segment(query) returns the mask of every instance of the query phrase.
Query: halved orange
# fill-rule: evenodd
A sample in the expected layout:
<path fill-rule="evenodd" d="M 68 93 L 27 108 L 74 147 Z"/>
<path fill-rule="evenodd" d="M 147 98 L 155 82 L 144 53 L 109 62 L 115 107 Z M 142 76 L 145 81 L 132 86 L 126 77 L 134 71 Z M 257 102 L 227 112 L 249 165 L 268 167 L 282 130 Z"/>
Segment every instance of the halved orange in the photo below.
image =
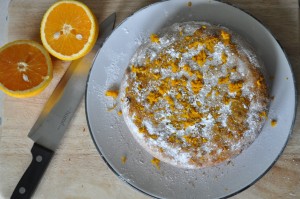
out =
<path fill-rule="evenodd" d="M 36 42 L 27 40 L 18 40 L 7 44 L 0 48 L 0 90 L 1 90 L 11 96 L 22 98 L 23 97 L 30 97 L 36 95 L 45 89 L 50 82 L 52 78 L 53 73 L 52 68 L 52 64 L 50 56 L 48 52 L 44 48 L 44 47 Z"/>
<path fill-rule="evenodd" d="M 62 60 L 74 60 L 84 56 L 91 50 L 97 40 L 99 29 L 98 23 L 96 18 L 90 9 L 84 4 L 80 2 L 71 0 L 63 0 L 55 3 L 49 8 L 42 19 L 40 32 L 41 34 L 41 39 L 44 46 L 52 55 Z"/>

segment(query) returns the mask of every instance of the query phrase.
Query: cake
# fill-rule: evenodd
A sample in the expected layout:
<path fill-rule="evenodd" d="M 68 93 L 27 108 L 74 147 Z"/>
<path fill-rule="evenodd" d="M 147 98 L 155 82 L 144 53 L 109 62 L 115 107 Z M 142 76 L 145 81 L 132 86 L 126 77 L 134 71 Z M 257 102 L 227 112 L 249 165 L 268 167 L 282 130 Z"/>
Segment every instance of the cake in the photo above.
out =
<path fill-rule="evenodd" d="M 268 89 L 262 63 L 252 48 L 242 37 L 225 27 L 202 22 L 177 23 L 163 29 L 159 33 L 151 35 L 148 40 L 142 43 L 131 59 L 121 85 L 120 92 L 121 106 L 124 119 L 131 133 L 140 145 L 146 149 L 151 155 L 162 161 L 181 168 L 201 168 L 216 165 L 231 160 L 252 144 L 260 132 L 267 115 L 269 100 Z"/>

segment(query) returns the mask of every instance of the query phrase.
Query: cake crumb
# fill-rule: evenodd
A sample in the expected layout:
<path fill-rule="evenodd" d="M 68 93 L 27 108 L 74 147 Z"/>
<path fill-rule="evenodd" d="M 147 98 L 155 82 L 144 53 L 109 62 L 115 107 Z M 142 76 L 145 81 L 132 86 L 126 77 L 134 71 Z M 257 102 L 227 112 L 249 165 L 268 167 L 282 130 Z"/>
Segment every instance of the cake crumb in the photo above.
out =
<path fill-rule="evenodd" d="M 118 111 L 118 115 L 121 116 L 122 115 L 122 111 Z"/>
<path fill-rule="evenodd" d="M 159 170 L 160 170 L 160 160 L 154 157 L 151 161 L 152 164 Z"/>
<path fill-rule="evenodd" d="M 121 159 L 122 164 L 125 164 L 127 160 L 127 157 L 126 156 L 122 156 Z"/>
<path fill-rule="evenodd" d="M 105 94 L 105 96 L 111 97 L 115 99 L 118 97 L 119 92 L 115 90 L 107 90 Z"/>
<path fill-rule="evenodd" d="M 273 119 L 271 121 L 271 125 L 272 127 L 276 127 L 277 125 L 277 120 Z"/>

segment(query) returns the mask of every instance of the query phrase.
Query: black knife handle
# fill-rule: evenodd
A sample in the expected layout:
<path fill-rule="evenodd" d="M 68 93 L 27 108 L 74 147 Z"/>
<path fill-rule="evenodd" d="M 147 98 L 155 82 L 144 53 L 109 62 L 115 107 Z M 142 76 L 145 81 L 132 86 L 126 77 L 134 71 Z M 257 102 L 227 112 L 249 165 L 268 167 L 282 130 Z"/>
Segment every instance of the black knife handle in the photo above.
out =
<path fill-rule="evenodd" d="M 11 197 L 11 199 L 27 199 L 31 198 L 43 175 L 48 165 L 51 160 L 54 153 L 54 152 L 38 144 L 34 143 L 34 144 L 31 150 L 32 156 L 32 161 L 20 180 L 15 189 Z"/>

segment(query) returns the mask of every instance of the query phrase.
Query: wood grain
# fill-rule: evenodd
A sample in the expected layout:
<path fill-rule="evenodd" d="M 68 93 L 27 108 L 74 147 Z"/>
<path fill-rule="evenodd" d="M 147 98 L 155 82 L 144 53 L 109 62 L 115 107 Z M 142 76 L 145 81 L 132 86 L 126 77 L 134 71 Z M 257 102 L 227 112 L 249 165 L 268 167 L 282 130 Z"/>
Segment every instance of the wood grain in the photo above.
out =
<path fill-rule="evenodd" d="M 84 101 L 82 101 L 46 173 L 33 198 L 124 198 L 137 199 L 148 198 L 119 180 L 106 165 L 99 155 L 91 139 L 86 122 L 84 106 Z M 45 102 L 70 63 L 54 59 L 54 78 L 49 87 L 42 93 L 36 97 L 25 99 L 17 99 L 5 96 L 1 108 L 3 112 L 2 123 L 0 127 L 0 198 L 9 198 L 15 186 L 31 160 L 30 149 L 33 143 L 27 136 L 30 129 L 36 120 Z M 258 19 L 269 28 L 285 49 L 294 71 L 296 79 L 300 80 L 299 25 L 299 5 L 297 0 L 225 0 L 250 13 Z M 232 198 L 256 199 L 261 198 L 292 198 L 300 198 L 300 123 L 298 113 L 293 133 L 284 152 L 278 161 L 268 173 L 254 185 Z M 19 39 L 31 39 L 39 41 L 39 25 L 44 12 L 55 0 L 36 1 L 32 0 L 12 0 L 9 5 L 8 16 L 8 41 Z M 85 0 L 84 2 L 93 10 L 100 21 L 104 19 L 113 12 L 117 12 L 117 24 L 135 11 L 154 2 L 150 0 Z"/>

